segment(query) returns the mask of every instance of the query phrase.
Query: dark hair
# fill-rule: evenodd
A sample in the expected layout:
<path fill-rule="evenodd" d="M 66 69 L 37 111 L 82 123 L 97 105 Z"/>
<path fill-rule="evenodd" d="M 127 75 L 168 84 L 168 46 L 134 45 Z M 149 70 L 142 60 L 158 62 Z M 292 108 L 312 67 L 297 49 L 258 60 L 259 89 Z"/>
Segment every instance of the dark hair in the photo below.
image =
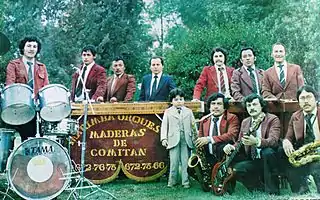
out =
<path fill-rule="evenodd" d="M 213 93 L 212 96 L 211 94 L 207 100 L 206 105 L 206 109 L 208 113 L 210 110 L 210 108 L 211 102 L 217 100 L 218 98 L 222 98 L 223 100 L 224 109 L 227 110 L 229 107 L 229 100 L 223 95 L 225 94 L 219 93 Z"/>
<path fill-rule="evenodd" d="M 181 97 L 185 97 L 185 94 L 182 89 L 178 88 L 175 88 L 171 90 L 169 94 L 169 101 L 172 102 L 173 98 L 174 98 L 179 95 Z"/>
<path fill-rule="evenodd" d="M 315 89 L 312 87 L 308 85 L 303 85 L 305 86 L 301 86 L 298 90 L 296 96 L 296 97 L 299 102 L 299 97 L 303 90 L 304 91 L 309 92 L 313 94 L 316 100 L 318 99 L 318 95 Z"/>
<path fill-rule="evenodd" d="M 247 50 L 251 50 L 254 56 L 256 56 L 256 54 L 253 48 L 251 47 L 243 47 L 240 51 L 240 55 L 239 55 L 241 60 L 242 56 L 242 52 Z"/>
<path fill-rule="evenodd" d="M 113 61 L 123 61 L 124 64 L 124 59 L 122 57 L 118 56 L 114 58 Z"/>
<path fill-rule="evenodd" d="M 151 65 L 151 61 L 154 59 L 160 59 L 162 66 L 164 66 L 164 61 L 163 57 L 159 56 L 155 56 L 151 57 L 151 59 L 149 61 L 149 65 Z"/>
<path fill-rule="evenodd" d="M 211 58 L 210 58 L 213 65 L 215 64 L 213 60 L 213 57 L 214 53 L 219 52 L 220 52 L 224 55 L 225 59 L 224 64 L 228 63 L 227 62 L 227 51 L 224 49 L 220 47 L 215 48 L 213 49 L 211 54 Z"/>
<path fill-rule="evenodd" d="M 19 46 L 19 48 L 20 54 L 24 55 L 24 48 L 26 43 L 29 42 L 36 42 L 38 45 L 38 49 L 36 55 L 40 52 L 41 48 L 41 43 L 39 39 L 37 37 L 33 36 L 28 36 L 26 37 L 20 41 Z"/>
<path fill-rule="evenodd" d="M 244 98 L 242 102 L 243 107 L 246 109 L 246 105 L 247 103 L 251 103 L 254 99 L 258 99 L 260 104 L 262 108 L 262 110 L 264 113 L 268 112 L 268 107 L 267 102 L 262 98 L 263 97 L 255 93 L 253 93 L 249 95 Z"/>
<path fill-rule="evenodd" d="M 81 52 L 81 55 L 83 52 L 87 52 L 90 51 L 91 52 L 93 56 L 95 56 L 97 52 L 95 46 L 93 45 L 88 45 L 84 47 L 83 48 Z"/>

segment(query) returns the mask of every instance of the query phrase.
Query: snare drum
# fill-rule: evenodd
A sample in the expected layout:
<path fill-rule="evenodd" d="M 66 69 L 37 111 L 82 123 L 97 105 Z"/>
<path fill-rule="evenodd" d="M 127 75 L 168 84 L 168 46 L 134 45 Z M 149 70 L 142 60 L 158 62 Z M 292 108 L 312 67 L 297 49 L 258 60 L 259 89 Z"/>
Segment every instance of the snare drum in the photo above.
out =
<path fill-rule="evenodd" d="M 11 129 L 0 128 L 0 172 L 4 172 L 7 162 L 8 156 L 9 158 L 10 148 L 11 150 L 13 146 L 13 142 L 15 131 L 16 130 Z"/>
<path fill-rule="evenodd" d="M 71 111 L 70 94 L 67 88 L 62 85 L 58 84 L 51 84 L 42 88 L 39 92 L 40 109 L 40 114 L 41 118 L 45 120 L 45 121 L 54 122 L 60 121 L 70 115 Z"/>
<path fill-rule="evenodd" d="M 2 110 L 1 117 L 4 122 L 11 125 L 21 125 L 26 123 L 32 120 L 35 116 L 35 108 L 34 103 L 32 97 L 33 91 L 31 87 L 25 84 L 15 83 L 17 84 L 12 84 L 5 87 L 2 92 L 1 97 L 1 104 Z"/>
<path fill-rule="evenodd" d="M 8 160 L 7 167 L 7 178 L 8 182 L 14 191 L 20 196 L 25 199 L 42 200 L 55 198 L 63 192 L 69 184 L 70 180 L 70 173 L 72 167 L 70 157 L 64 148 L 57 142 L 44 138 L 34 138 L 24 141 L 18 148 L 13 151 Z"/>
<path fill-rule="evenodd" d="M 52 135 L 57 136 L 75 136 L 77 133 L 79 129 L 79 124 L 77 120 L 67 118 L 65 119 L 64 119 L 60 122 L 44 122 L 43 125 L 43 135 L 47 135 L 48 136 Z"/>

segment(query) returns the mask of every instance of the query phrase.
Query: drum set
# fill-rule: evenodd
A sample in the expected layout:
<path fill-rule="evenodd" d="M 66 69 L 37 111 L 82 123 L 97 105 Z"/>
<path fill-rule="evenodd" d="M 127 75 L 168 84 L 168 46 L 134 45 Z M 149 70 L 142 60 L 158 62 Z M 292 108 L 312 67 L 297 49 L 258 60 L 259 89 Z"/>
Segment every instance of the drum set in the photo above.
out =
<path fill-rule="evenodd" d="M 25 84 L 12 84 L 3 88 L 1 92 L 1 119 L 7 124 L 14 126 L 26 124 L 36 117 L 37 129 L 37 137 L 26 140 L 12 150 L 14 141 L 15 129 L 0 128 L 0 171 L 5 173 L 8 183 L 8 187 L 5 194 L 10 198 L 7 191 L 13 190 L 16 194 L 25 199 L 43 200 L 52 199 L 58 196 L 70 185 L 73 166 L 67 149 L 59 142 L 59 139 L 64 141 L 77 134 L 79 126 L 77 120 L 71 119 L 71 111 L 70 94 L 65 86 L 58 84 L 53 84 L 43 87 L 39 92 L 37 98 L 37 102 L 34 101 L 32 88 Z M 43 136 L 39 137 L 40 128 Z"/>

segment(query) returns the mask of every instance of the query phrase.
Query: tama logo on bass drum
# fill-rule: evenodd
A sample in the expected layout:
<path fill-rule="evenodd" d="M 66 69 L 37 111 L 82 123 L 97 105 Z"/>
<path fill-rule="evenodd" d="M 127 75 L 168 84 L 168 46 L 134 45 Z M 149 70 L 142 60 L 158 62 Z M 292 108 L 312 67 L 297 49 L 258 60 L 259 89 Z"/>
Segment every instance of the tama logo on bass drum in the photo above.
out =
<path fill-rule="evenodd" d="M 42 146 L 28 147 L 24 149 L 24 152 L 26 156 L 33 155 L 35 155 L 50 154 L 54 152 L 54 150 L 53 146 L 46 145 L 48 146 Z"/>

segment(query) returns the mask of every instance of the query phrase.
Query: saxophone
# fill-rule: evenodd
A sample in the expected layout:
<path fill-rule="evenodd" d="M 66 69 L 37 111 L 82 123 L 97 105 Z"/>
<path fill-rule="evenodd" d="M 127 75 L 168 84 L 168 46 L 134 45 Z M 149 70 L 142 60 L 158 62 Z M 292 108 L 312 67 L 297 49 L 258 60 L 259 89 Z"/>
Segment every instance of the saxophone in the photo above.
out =
<path fill-rule="evenodd" d="M 211 190 L 210 189 L 209 185 L 211 181 L 211 178 L 210 173 L 211 167 L 209 163 L 207 161 L 205 155 L 204 148 L 203 146 L 199 148 L 195 148 L 195 152 L 191 155 L 188 161 L 188 172 L 192 177 L 195 173 L 196 178 L 199 182 L 201 186 L 202 190 L 207 192 Z M 193 122 L 192 125 L 193 142 L 195 145 L 195 142 L 198 138 L 198 131 L 197 127 L 196 122 Z M 205 118 L 209 116 L 208 115 L 199 120 L 200 121 L 201 121 Z"/>
<path fill-rule="evenodd" d="M 317 141 L 304 145 L 297 150 L 292 153 L 288 158 L 290 163 L 295 167 L 299 167 L 308 163 L 320 160 L 320 154 L 318 150 L 317 150 L 320 146 L 320 140 L 317 140 Z"/>

